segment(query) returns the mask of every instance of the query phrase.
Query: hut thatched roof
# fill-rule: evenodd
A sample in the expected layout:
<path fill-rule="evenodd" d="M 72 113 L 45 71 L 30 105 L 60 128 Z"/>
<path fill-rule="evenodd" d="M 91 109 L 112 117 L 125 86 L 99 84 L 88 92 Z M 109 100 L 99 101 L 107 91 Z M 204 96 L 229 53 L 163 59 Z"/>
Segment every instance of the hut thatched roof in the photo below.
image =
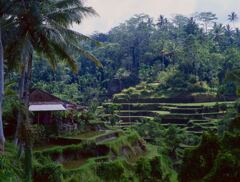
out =
<path fill-rule="evenodd" d="M 47 92 L 40 89 L 32 89 L 30 95 L 29 110 L 32 111 L 58 111 L 69 110 L 78 109 L 79 106 L 73 103 L 66 101 L 63 100 Z"/>
<path fill-rule="evenodd" d="M 63 104 L 66 103 L 59 98 L 53 95 L 51 95 L 51 94 L 39 89 L 33 89 L 30 94 L 30 105 L 35 104 Z"/>
<path fill-rule="evenodd" d="M 65 111 L 66 109 L 66 104 L 68 104 L 68 102 L 65 102 L 59 98 L 44 91 L 39 89 L 33 89 L 30 94 L 30 100 L 29 107 L 29 111 L 35 112 L 42 111 Z"/>

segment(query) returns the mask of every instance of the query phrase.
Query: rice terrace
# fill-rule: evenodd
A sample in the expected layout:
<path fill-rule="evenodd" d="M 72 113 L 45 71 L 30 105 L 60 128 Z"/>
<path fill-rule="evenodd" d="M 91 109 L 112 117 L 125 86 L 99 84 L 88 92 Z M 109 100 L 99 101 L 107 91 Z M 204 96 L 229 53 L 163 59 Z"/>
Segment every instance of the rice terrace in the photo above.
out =
<path fill-rule="evenodd" d="M 161 0 L 43 0 L 0 0 L 0 182 L 240 182 L 240 176 L 240 26 L 239 22 L 240 10 L 240 3 L 236 1 L 212 0 L 184 0 L 180 1 L 174 0 L 165 1 Z"/>

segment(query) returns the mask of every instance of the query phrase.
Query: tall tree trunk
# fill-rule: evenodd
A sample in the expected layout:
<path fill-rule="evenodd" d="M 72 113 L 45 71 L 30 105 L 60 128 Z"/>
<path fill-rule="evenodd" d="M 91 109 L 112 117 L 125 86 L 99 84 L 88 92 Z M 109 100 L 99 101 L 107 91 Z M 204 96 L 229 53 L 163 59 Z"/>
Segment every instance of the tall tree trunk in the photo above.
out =
<path fill-rule="evenodd" d="M 20 77 L 18 87 L 19 87 L 19 91 L 18 96 L 20 101 L 24 103 L 24 98 L 25 84 L 27 68 L 28 61 L 27 58 L 24 62 L 22 67 L 20 71 Z M 24 119 L 24 115 L 21 108 L 20 110 L 19 108 L 17 118 L 17 123 L 15 136 L 14 141 L 15 145 L 18 145 L 19 144 L 18 139 L 19 135 L 19 131 L 22 123 Z M 21 151 L 20 152 L 21 154 Z"/>
<path fill-rule="evenodd" d="M 29 106 L 30 92 L 31 87 L 32 75 L 32 58 L 33 60 L 32 52 L 29 56 L 29 57 L 27 65 L 25 81 L 24 99 L 24 103 L 28 110 Z M 27 122 L 30 122 L 29 112 L 26 112 L 26 116 Z"/>
<path fill-rule="evenodd" d="M 30 137 L 31 133 L 26 133 L 24 140 L 19 142 L 18 141 L 19 134 L 22 127 L 24 128 L 24 132 L 31 132 L 30 130 L 31 124 L 31 120 L 29 114 L 29 102 L 30 92 L 32 73 L 32 54 L 30 54 L 28 58 L 25 60 L 24 65 L 21 71 L 21 77 L 19 81 L 19 98 L 24 104 L 26 111 L 23 113 L 20 109 L 18 113 L 18 118 L 16 131 L 15 138 L 15 144 L 19 144 L 20 149 L 19 150 L 21 155 L 22 151 L 22 150 L 24 146 L 24 163 L 25 181 L 28 182 L 32 180 L 32 141 Z"/>
<path fill-rule="evenodd" d="M 3 109 L 3 105 L 4 89 L 4 62 L 3 47 L 1 33 L 1 25 L 0 28 L 0 153 L 3 153 L 4 152 L 5 136 L 4 138 L 3 122 L 2 115 Z"/>
<path fill-rule="evenodd" d="M 24 102 L 26 109 L 27 109 L 26 114 L 25 124 L 26 128 L 31 127 L 31 123 L 29 113 L 29 103 L 30 93 L 32 74 L 32 59 L 33 57 L 32 52 L 29 56 L 27 67 L 26 71 L 27 69 L 25 80 L 24 100 Z M 25 173 L 26 181 L 28 182 L 32 181 L 32 146 L 33 144 L 31 138 L 27 138 L 27 143 L 26 141 L 24 149 L 25 159 Z M 29 135 L 28 135 L 26 136 L 31 136 Z M 28 131 L 27 129 L 26 131 Z"/>

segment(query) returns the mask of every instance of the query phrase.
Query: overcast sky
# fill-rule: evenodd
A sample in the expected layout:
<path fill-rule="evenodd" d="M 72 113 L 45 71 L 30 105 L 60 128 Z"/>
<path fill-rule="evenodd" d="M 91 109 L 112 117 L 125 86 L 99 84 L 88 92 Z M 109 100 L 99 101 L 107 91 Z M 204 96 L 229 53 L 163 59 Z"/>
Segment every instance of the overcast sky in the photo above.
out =
<path fill-rule="evenodd" d="M 89 35 L 96 31 L 101 32 L 107 32 L 113 27 L 118 25 L 128 19 L 132 16 L 136 14 L 144 13 L 156 18 L 161 14 L 167 17 L 171 18 L 175 14 L 181 14 L 189 16 L 195 12 L 210 11 L 217 14 L 220 22 L 226 23 L 227 16 L 230 12 L 234 11 L 238 14 L 240 19 L 240 0 L 85 0 L 85 6 L 92 6 L 96 10 L 99 15 L 98 17 L 90 17 L 86 18 L 80 26 L 74 26 L 74 29 L 82 33 Z"/>

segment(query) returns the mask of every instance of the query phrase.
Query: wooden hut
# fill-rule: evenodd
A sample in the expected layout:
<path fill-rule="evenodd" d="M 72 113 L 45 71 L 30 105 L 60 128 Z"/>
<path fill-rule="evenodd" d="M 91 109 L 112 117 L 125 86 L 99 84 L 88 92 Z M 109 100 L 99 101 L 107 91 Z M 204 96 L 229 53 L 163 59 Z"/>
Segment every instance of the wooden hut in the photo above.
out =
<path fill-rule="evenodd" d="M 30 94 L 30 100 L 29 107 L 29 111 L 33 112 L 34 114 L 33 122 L 35 123 L 42 124 L 50 124 L 53 122 L 52 113 L 58 111 L 66 111 L 70 105 L 72 108 L 74 104 L 72 104 L 68 102 L 66 102 L 57 97 L 50 94 L 42 90 L 38 89 L 33 89 Z"/>

